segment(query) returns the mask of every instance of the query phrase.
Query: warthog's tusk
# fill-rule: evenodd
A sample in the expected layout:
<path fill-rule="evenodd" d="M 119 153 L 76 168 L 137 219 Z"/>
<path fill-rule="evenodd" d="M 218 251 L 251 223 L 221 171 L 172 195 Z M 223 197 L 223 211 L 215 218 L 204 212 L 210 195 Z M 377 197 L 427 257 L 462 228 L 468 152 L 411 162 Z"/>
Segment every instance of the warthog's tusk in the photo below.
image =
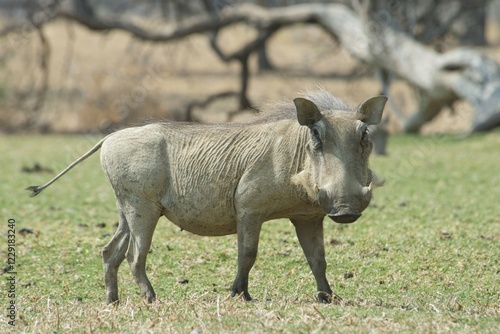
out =
<path fill-rule="evenodd" d="M 370 184 L 368 186 L 364 187 L 362 187 L 362 192 L 363 196 L 369 196 L 371 194 L 373 186 L 372 182 L 370 182 Z"/>

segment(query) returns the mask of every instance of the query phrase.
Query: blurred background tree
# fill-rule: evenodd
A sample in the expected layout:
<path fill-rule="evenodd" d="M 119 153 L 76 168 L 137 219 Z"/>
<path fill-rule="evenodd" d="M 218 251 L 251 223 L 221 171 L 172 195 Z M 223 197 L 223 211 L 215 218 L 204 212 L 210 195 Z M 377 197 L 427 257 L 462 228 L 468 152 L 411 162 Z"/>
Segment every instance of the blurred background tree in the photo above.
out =
<path fill-rule="evenodd" d="M 397 97 L 391 98 L 391 110 L 399 129 L 408 132 L 417 132 L 446 108 L 453 110 L 456 102 L 465 101 L 470 105 L 474 115 L 469 127 L 473 131 L 488 130 L 500 124 L 500 72 L 498 64 L 482 51 L 487 43 L 487 22 L 495 23 L 500 1 L 474 0 L 424 0 L 416 2 L 396 0 L 308 1 L 276 0 L 241 1 L 221 0 L 144 0 L 140 1 L 122 0 L 0 0 L 1 44 L 0 58 L 5 69 L 0 88 L 0 119 L 3 131 L 60 131 L 53 123 L 67 113 L 75 113 L 79 107 L 75 101 L 92 100 L 92 110 L 86 110 L 62 131 L 108 131 L 137 122 L 142 117 L 165 117 L 180 120 L 197 120 L 196 110 L 215 107 L 223 111 L 228 121 L 242 112 L 262 105 L 262 101 L 256 101 L 249 95 L 260 96 L 249 91 L 251 76 L 272 72 L 282 75 L 287 70 L 281 63 L 285 58 L 273 56 L 269 50 L 279 46 L 274 36 L 290 26 L 305 30 L 308 25 L 320 27 L 330 38 L 318 37 L 316 44 L 330 45 L 327 57 L 353 57 L 358 65 L 351 67 L 350 76 L 375 74 L 382 85 L 376 89 L 392 97 L 394 80 L 404 80 L 415 94 L 415 105 L 398 104 Z M 231 88 L 204 92 L 192 91 L 172 108 L 174 97 L 169 95 L 166 72 L 179 70 L 179 58 L 189 58 L 172 47 L 191 40 L 193 35 L 202 35 L 209 44 L 212 55 L 205 54 L 204 58 L 217 57 L 240 82 L 224 86 Z M 99 49 L 76 37 L 81 26 L 102 35 L 102 46 L 113 32 L 121 32 L 131 36 L 125 53 L 102 56 L 100 62 L 113 62 L 113 74 L 122 78 L 113 83 L 102 73 L 93 73 L 92 87 L 82 87 L 74 70 L 78 51 L 99 53 Z M 143 69 L 133 74 L 131 68 L 125 69 L 119 59 L 128 57 L 128 67 L 136 66 Z M 317 82 L 325 81 L 321 73 L 302 72 Z M 310 45 L 296 45 L 297 52 L 314 53 Z M 62 82 L 52 84 L 55 71 L 61 72 Z M 167 107 L 152 91 L 170 98 Z M 58 35 L 50 27 L 56 25 L 64 32 Z M 158 109 L 156 114 L 144 114 L 144 109 Z M 96 60 L 88 62 L 82 72 L 87 72 Z M 61 35 L 65 38 L 65 50 L 61 52 Z M 47 116 L 55 109 L 62 110 L 55 116 Z M 233 39 L 228 43 L 228 31 L 232 31 Z M 209 70 L 212 64 L 198 64 Z M 163 47 L 162 54 L 158 56 L 155 50 Z M 95 87 L 102 95 L 90 93 Z M 252 60 L 256 58 L 256 68 L 252 70 Z M 107 110 L 111 110 L 111 115 L 102 116 Z M 189 77 L 187 66 L 183 76 Z M 104 93 L 114 97 L 106 100 Z M 221 100 L 230 102 L 218 106 Z"/>

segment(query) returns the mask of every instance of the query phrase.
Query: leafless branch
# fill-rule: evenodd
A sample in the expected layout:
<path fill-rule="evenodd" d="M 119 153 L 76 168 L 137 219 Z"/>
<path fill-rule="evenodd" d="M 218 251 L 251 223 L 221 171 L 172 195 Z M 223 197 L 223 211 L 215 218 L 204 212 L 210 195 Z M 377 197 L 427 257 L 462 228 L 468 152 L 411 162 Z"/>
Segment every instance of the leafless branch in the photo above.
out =
<path fill-rule="evenodd" d="M 239 96 L 239 92 L 230 91 L 227 91 L 223 92 L 212 95 L 205 99 L 201 101 L 196 101 L 192 102 L 187 106 L 186 113 L 187 120 L 194 121 L 196 121 L 193 116 L 193 112 L 195 108 L 205 108 L 209 105 L 217 100 L 235 96 Z"/>
<path fill-rule="evenodd" d="M 248 61 L 250 54 L 259 50 L 263 46 L 265 42 L 272 34 L 278 30 L 278 26 L 273 26 L 263 30 L 261 30 L 256 38 L 252 41 L 244 46 L 239 50 L 231 54 L 227 55 L 221 50 L 217 43 L 218 31 L 215 31 L 210 38 L 210 44 L 215 53 L 219 56 L 219 58 L 225 62 L 229 62 L 236 59 L 240 64 L 240 88 L 239 105 L 241 109 L 251 108 L 251 103 L 247 96 L 249 76 L 249 68 Z"/>
<path fill-rule="evenodd" d="M 37 95 L 36 102 L 34 106 L 34 111 L 39 111 L 43 107 L 46 97 L 48 91 L 49 83 L 49 75 L 50 71 L 49 67 L 50 53 L 50 45 L 46 37 L 42 27 L 38 27 L 37 31 L 41 44 L 41 49 L 40 66 L 42 73 L 41 87 Z"/>
<path fill-rule="evenodd" d="M 55 1 L 51 12 L 42 19 L 33 21 L 33 27 L 42 25 L 56 17 L 64 17 L 78 22 L 93 30 L 101 31 L 112 30 L 122 30 L 141 40 L 153 42 L 165 42 L 183 38 L 192 34 L 212 33 L 210 41 L 213 49 L 223 61 L 239 61 L 241 68 L 240 107 L 250 106 L 246 93 L 249 78 L 248 59 L 250 54 L 257 51 L 274 32 L 283 27 L 294 24 L 315 23 L 336 38 L 342 47 L 354 57 L 374 67 L 379 68 L 407 81 L 411 85 L 423 93 L 419 109 L 405 124 L 405 131 L 418 131 L 423 124 L 431 119 L 444 107 L 461 98 L 470 100 L 477 109 L 477 113 L 485 112 L 488 116 L 500 114 L 500 103 L 496 103 L 500 98 L 500 66 L 477 53 L 473 57 L 469 54 L 455 53 L 455 58 L 465 57 L 474 61 L 456 70 L 451 63 L 446 63 L 447 55 L 438 53 L 412 38 L 406 33 L 375 17 L 362 18 L 346 6 L 338 4 L 310 3 L 277 8 L 264 8 L 248 3 L 227 7 L 215 15 L 207 13 L 193 17 L 180 23 L 151 27 L 135 24 L 121 17 L 105 18 L 99 17 L 91 10 L 85 10 L 85 0 L 68 0 L 63 5 Z M 217 32 L 225 27 L 242 22 L 257 29 L 259 33 L 256 38 L 233 53 L 225 54 L 217 44 Z M 359 8 L 363 9 L 369 4 L 373 5 L 377 0 L 359 0 Z M 49 53 L 47 44 L 42 32 L 40 34 L 46 60 Z M 458 10 L 444 22 L 447 26 L 460 15 Z M 489 116 L 474 120 L 480 123 Z M 437 36 L 443 35 L 443 31 L 438 31 Z M 78 5 L 83 5 L 82 9 L 77 11 Z M 423 16 L 417 16 L 417 20 L 423 20 Z M 432 3 L 425 13 L 433 8 Z M 474 128 L 482 128 L 475 123 Z"/>
<path fill-rule="evenodd" d="M 73 22 L 69 21 L 68 21 L 66 25 L 66 29 L 68 37 L 67 40 L 66 50 L 64 58 L 64 66 L 61 67 L 62 72 L 62 76 L 68 78 L 70 73 L 71 68 L 72 56 L 74 52 L 75 40 L 76 36 L 75 35 L 75 30 L 73 24 Z"/>

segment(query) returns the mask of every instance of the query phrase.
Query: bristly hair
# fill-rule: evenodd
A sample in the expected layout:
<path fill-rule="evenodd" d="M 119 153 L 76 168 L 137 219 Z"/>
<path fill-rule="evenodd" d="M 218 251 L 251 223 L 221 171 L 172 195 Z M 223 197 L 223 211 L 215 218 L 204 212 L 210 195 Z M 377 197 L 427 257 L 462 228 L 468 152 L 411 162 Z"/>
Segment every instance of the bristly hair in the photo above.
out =
<path fill-rule="evenodd" d="M 204 123 L 204 125 L 218 126 L 219 125 L 227 126 L 229 125 L 234 127 L 241 126 L 246 126 L 252 124 L 259 124 L 282 120 L 285 119 L 296 119 L 297 115 L 295 106 L 293 102 L 293 97 L 288 100 L 266 103 L 253 118 L 244 121 L 231 123 Z M 320 86 L 315 90 L 308 90 L 297 93 L 294 97 L 300 97 L 305 98 L 315 103 L 321 112 L 326 115 L 334 113 L 350 112 L 354 111 L 353 107 L 331 93 L 321 86 Z M 161 122 L 154 121 L 152 122 L 147 122 L 144 124 L 159 123 L 165 123 L 171 126 L 174 124 L 187 124 L 195 126 L 201 124 L 196 122 L 175 122 L 167 121 Z"/>
<path fill-rule="evenodd" d="M 330 111 L 351 111 L 354 109 L 345 102 L 331 93 L 327 91 L 320 85 L 317 90 L 310 90 L 301 92 L 295 97 L 302 97 L 314 102 L 321 112 L 326 113 Z M 282 101 L 276 102 L 265 105 L 255 119 L 250 121 L 252 123 L 260 123 L 282 119 L 296 118 L 296 109 L 292 100 L 284 100 Z"/>
<path fill-rule="evenodd" d="M 306 91 L 301 94 L 303 98 L 304 97 L 310 100 L 315 103 L 318 108 L 323 112 L 330 110 L 350 111 L 354 109 L 344 101 L 327 91 L 323 87 L 319 87 L 319 89 L 314 91 Z"/>

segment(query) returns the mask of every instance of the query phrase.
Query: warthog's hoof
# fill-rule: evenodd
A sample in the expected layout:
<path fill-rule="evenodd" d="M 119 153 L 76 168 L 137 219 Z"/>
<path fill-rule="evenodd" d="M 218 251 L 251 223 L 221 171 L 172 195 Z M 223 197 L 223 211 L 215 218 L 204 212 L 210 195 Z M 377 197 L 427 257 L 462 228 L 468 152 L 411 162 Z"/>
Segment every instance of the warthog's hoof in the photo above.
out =
<path fill-rule="evenodd" d="M 121 303 L 120 302 L 117 298 L 117 300 L 108 300 L 106 301 L 107 305 L 110 305 L 117 306 Z"/>
<path fill-rule="evenodd" d="M 234 290 L 232 290 L 231 295 L 231 297 L 239 296 L 237 297 L 244 299 L 246 301 L 252 301 L 252 299 L 248 292 L 246 291 L 239 292 Z"/>
<path fill-rule="evenodd" d="M 151 295 L 147 294 L 149 295 L 143 296 L 143 297 L 146 302 L 150 304 L 156 301 L 157 299 L 156 300 L 156 296 L 155 294 Z"/>
<path fill-rule="evenodd" d="M 112 291 L 114 292 L 107 292 L 107 294 L 106 303 L 110 305 L 113 304 L 117 305 L 119 304 L 118 293 L 117 291 Z"/>
<path fill-rule="evenodd" d="M 337 295 L 333 293 L 329 293 L 321 291 L 319 291 L 317 297 L 318 301 L 322 303 L 328 303 L 339 304 L 342 302 L 342 298 Z"/>

